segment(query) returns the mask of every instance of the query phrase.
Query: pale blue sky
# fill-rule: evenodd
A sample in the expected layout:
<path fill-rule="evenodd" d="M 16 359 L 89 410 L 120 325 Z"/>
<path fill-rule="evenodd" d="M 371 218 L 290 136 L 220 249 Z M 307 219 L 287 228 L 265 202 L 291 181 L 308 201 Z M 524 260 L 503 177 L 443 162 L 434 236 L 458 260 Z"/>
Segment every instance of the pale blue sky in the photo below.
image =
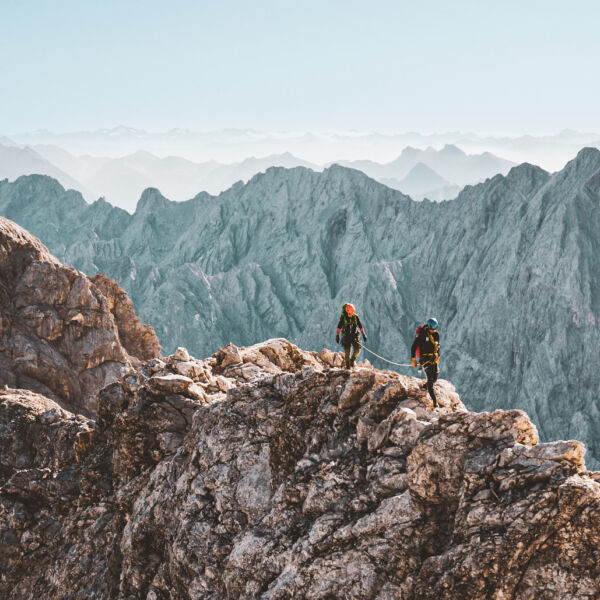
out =
<path fill-rule="evenodd" d="M 595 0 L 553 1 L 368 1 L 182 1 L 0 0 L 0 133 L 8 134 L 41 128 L 63 131 L 127 125 L 156 131 L 176 127 L 203 130 L 230 127 L 289 130 L 347 129 L 426 132 L 456 130 L 502 133 L 551 132 L 566 128 L 600 131 L 600 2 Z"/>

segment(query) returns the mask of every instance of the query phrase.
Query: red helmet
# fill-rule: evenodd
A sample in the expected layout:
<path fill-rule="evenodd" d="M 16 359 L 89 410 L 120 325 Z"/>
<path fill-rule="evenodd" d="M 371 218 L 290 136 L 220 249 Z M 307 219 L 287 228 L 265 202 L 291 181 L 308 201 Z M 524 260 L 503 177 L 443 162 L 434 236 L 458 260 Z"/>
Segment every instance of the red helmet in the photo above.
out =
<path fill-rule="evenodd" d="M 353 304 L 349 303 L 348 302 L 345 306 L 346 315 L 351 316 L 354 314 L 355 310 L 355 308 Z"/>

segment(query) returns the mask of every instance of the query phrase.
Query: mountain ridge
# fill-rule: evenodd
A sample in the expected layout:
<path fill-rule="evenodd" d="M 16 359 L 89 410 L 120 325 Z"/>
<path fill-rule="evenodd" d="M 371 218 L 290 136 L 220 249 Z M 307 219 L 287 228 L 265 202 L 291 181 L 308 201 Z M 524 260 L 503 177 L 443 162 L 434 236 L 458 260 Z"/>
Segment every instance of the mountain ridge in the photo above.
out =
<path fill-rule="evenodd" d="M 417 203 L 356 171 L 337 166 L 319 174 L 305 169 L 272 169 L 215 197 L 205 195 L 183 204 L 163 202 L 158 209 L 120 217 L 105 206 L 97 206 L 94 217 L 84 211 L 70 225 L 57 223 L 58 218 L 22 211 L 24 191 L 0 183 L 0 209 L 42 237 L 61 258 L 91 275 L 101 271 L 113 276 L 129 294 L 143 319 L 153 324 L 161 341 L 171 352 L 178 342 L 201 354 L 209 353 L 228 341 L 244 346 L 273 335 L 288 337 L 305 348 L 316 348 L 330 338 L 342 301 L 353 300 L 369 333 L 369 347 L 383 356 L 405 363 L 416 324 L 432 313 L 442 322 L 443 369 L 451 373 L 459 389 L 469 381 L 466 401 L 478 410 L 492 407 L 500 385 L 505 409 L 516 406 L 529 412 L 546 440 L 560 435 L 583 439 L 589 448 L 591 465 L 600 454 L 597 411 L 593 391 L 600 383 L 591 363 L 575 369 L 568 357 L 584 348 L 591 353 L 598 342 L 599 276 L 594 264 L 598 190 L 590 185 L 600 167 L 599 150 L 581 151 L 564 171 L 552 175 L 533 165 L 522 165 L 475 186 L 467 186 L 456 199 L 445 203 Z M 559 390 L 575 380 L 579 401 L 566 403 Z"/>
<path fill-rule="evenodd" d="M 136 209 L 131 199 L 140 196 L 147 187 L 155 187 L 174 200 L 183 201 L 192 197 L 201 189 L 215 195 L 239 181 L 245 182 L 255 174 L 271 166 L 295 167 L 302 166 L 316 170 L 324 168 L 319 164 L 298 158 L 288 151 L 270 154 L 262 157 L 250 156 L 241 161 L 224 165 L 214 160 L 198 162 L 172 155 L 161 158 L 143 148 L 119 157 L 94 156 L 87 154 L 76 156 L 57 146 L 50 144 L 38 144 L 32 148 L 0 147 L 11 154 L 29 152 L 38 157 L 36 164 L 43 165 L 38 169 L 26 161 L 19 170 L 18 165 L 8 174 L 10 179 L 22 174 L 36 173 L 53 175 L 65 186 L 80 190 L 88 202 L 105 196 L 114 204 L 132 212 Z M 405 148 L 399 157 L 388 163 L 383 164 L 370 161 L 339 161 L 347 167 L 359 168 L 379 181 L 411 194 L 415 199 L 421 199 L 426 195 L 436 200 L 444 200 L 454 196 L 463 185 L 479 181 L 498 172 L 504 172 L 512 164 L 488 153 L 470 155 L 447 143 L 441 150 Z M 420 160 L 438 172 L 441 168 L 448 184 L 435 187 L 405 183 L 411 187 L 403 190 L 397 180 L 405 179 Z M 335 163 L 326 163 L 325 167 Z"/>
<path fill-rule="evenodd" d="M 96 421 L 65 411 L 49 399 L 21 389 L 0 390 L 0 426 L 7 433 L 0 438 L 0 508 L 19 517 L 0 521 L 0 536 L 11 541 L 0 555 L 0 594 L 19 600 L 32 597 L 151 597 L 172 600 L 202 598 L 324 599 L 330 597 L 363 599 L 469 600 L 588 597 L 599 594 L 597 552 L 600 545 L 600 474 L 585 469 L 583 445 L 575 440 L 539 443 L 536 429 L 522 410 L 469 413 L 448 381 L 437 382 L 439 406 L 433 410 L 419 380 L 363 365 L 353 371 L 338 368 L 342 356 L 329 351 L 305 352 L 284 339 L 271 339 L 243 349 L 229 344 L 202 361 L 180 348 L 169 358 L 149 360 L 98 394 Z"/>

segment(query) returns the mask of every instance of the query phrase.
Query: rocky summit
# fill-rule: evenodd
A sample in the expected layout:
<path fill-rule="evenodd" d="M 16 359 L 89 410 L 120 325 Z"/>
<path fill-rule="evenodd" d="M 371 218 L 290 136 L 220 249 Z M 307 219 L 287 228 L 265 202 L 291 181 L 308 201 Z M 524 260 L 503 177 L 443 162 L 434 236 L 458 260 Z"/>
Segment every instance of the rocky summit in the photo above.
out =
<path fill-rule="evenodd" d="M 216 598 L 309 599 L 568 599 L 600 597 L 600 474 L 585 470 L 583 445 L 573 440 L 539 444 L 537 430 L 522 410 L 469 413 L 448 381 L 436 383 L 440 406 L 434 410 L 420 380 L 372 368 L 366 361 L 352 371 L 340 368 L 341 355 L 325 349 L 319 353 L 303 351 L 283 338 L 244 348 L 227 345 L 206 360 L 196 360 L 182 347 L 169 357 L 145 360 L 99 392 L 95 420 L 67 411 L 52 400 L 28 390 L 8 389 L 0 392 L 0 597 L 14 600 L 35 598 L 147 600 Z"/>

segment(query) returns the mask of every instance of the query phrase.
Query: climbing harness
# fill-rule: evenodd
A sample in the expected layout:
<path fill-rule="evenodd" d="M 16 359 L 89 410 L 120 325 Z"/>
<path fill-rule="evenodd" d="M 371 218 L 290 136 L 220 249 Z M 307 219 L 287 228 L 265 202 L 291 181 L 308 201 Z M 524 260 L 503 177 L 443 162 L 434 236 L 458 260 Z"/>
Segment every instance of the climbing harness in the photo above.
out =
<path fill-rule="evenodd" d="M 342 313 L 343 323 L 342 332 L 347 335 L 354 336 L 354 335 L 358 336 L 359 333 L 358 328 L 358 317 L 355 313 L 350 316 L 349 317 L 346 313 Z"/>
<path fill-rule="evenodd" d="M 427 335 L 431 344 L 432 344 L 434 348 L 434 352 L 430 353 L 426 353 L 422 354 L 420 358 L 420 362 L 421 366 L 425 367 L 433 365 L 439 363 L 439 344 L 433 337 L 431 331 L 425 330 Z M 430 358 L 424 358 L 426 357 L 432 357 Z"/>

